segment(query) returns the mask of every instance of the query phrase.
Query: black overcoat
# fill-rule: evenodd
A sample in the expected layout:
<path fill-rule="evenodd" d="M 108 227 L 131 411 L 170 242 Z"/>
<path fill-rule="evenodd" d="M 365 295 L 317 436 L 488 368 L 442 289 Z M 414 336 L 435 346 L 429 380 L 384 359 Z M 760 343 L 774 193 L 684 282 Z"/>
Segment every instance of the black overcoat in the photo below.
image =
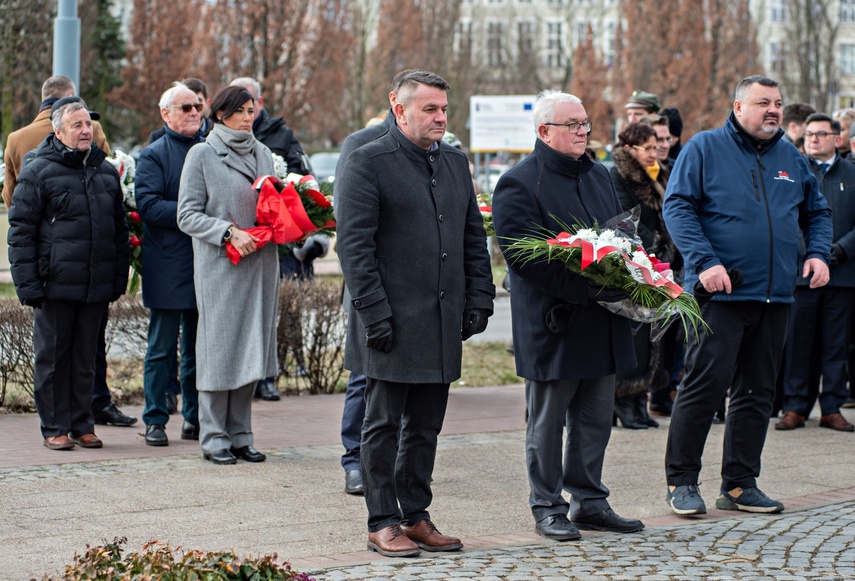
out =
<path fill-rule="evenodd" d="M 461 332 L 463 309 L 480 308 L 492 312 L 495 293 L 483 222 L 476 202 L 466 155 L 442 142 L 437 150 L 427 151 L 413 143 L 396 127 L 382 137 L 352 152 L 336 183 L 335 209 L 337 224 L 337 249 L 347 286 L 352 296 L 345 355 L 345 368 L 372 378 L 401 383 L 450 383 L 460 377 L 462 349 Z M 391 352 L 383 353 L 367 348 L 365 326 L 391 316 L 394 340 Z"/>
<path fill-rule="evenodd" d="M 530 262 L 524 265 L 511 259 L 506 249 L 512 240 L 530 236 L 542 227 L 556 233 L 562 230 L 559 220 L 568 225 L 603 223 L 622 211 L 608 172 L 601 164 L 592 162 L 586 155 L 576 160 L 551 149 L 538 138 L 534 152 L 501 176 L 494 193 L 492 206 L 495 231 L 509 264 L 514 348 L 517 372 L 523 378 L 540 381 L 596 378 L 631 369 L 636 365 L 629 320 L 613 314 L 588 299 L 587 279 L 572 272 L 559 262 Z M 547 312 L 553 307 L 561 304 L 569 305 L 567 330 L 561 334 L 553 334 L 546 325 Z"/>

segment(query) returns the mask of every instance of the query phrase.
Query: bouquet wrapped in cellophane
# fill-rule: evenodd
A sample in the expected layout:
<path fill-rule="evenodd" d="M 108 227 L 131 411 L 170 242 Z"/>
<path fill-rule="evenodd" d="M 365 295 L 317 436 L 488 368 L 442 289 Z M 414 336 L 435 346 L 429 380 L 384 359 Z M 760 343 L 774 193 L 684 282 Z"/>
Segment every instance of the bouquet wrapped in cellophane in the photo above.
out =
<path fill-rule="evenodd" d="M 626 293 L 628 298 L 617 302 L 598 301 L 600 305 L 617 314 L 636 321 L 651 323 L 651 339 L 657 340 L 674 320 L 679 319 L 688 339 L 690 328 L 696 338 L 699 327 L 707 328 L 699 306 L 693 295 L 683 290 L 675 281 L 669 264 L 660 261 L 652 254 L 645 252 L 636 234 L 639 211 L 638 207 L 613 218 L 601 227 L 596 222 L 591 228 L 582 225 L 570 226 L 558 221 L 564 231 L 556 233 L 544 229 L 533 231 L 531 236 L 508 241 L 508 257 L 513 262 L 524 264 L 531 261 L 558 261 L 571 271 L 586 277 L 601 286 L 615 288 Z"/>

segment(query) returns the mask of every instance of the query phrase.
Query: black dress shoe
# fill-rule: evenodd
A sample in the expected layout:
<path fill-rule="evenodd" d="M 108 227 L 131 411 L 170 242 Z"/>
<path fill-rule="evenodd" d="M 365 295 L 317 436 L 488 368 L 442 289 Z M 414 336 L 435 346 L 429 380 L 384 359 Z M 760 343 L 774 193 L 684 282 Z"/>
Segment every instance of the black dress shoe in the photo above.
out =
<path fill-rule="evenodd" d="M 185 420 L 182 425 L 181 432 L 181 436 L 180 436 L 182 440 L 199 440 L 200 431 L 200 427 Z"/>
<path fill-rule="evenodd" d="M 146 426 L 145 443 L 150 446 L 168 446 L 168 438 L 165 431 L 165 425 L 153 425 Z"/>
<path fill-rule="evenodd" d="M 275 381 L 265 379 L 258 382 L 256 387 L 255 396 L 267 401 L 279 401 L 281 397 L 280 394 L 275 385 Z"/>
<path fill-rule="evenodd" d="M 364 495 L 364 488 L 361 470 L 357 469 L 346 471 L 345 492 L 352 495 Z"/>
<path fill-rule="evenodd" d="M 231 448 L 230 452 L 236 457 L 248 462 L 262 462 L 266 460 L 266 455 L 258 451 L 252 446 L 245 446 L 238 448 Z"/>
<path fill-rule="evenodd" d="M 168 392 L 166 394 L 166 405 L 168 414 L 172 415 L 177 412 L 178 405 L 178 401 L 177 394 Z"/>
<path fill-rule="evenodd" d="M 628 533 L 640 531 L 645 527 L 641 520 L 633 519 L 626 519 L 619 516 L 610 508 L 604 511 L 585 517 L 573 517 L 572 524 L 583 530 L 592 530 L 623 533 Z"/>
<path fill-rule="evenodd" d="M 581 538 L 579 530 L 562 514 L 556 514 L 547 517 L 536 523 L 536 533 L 546 538 L 560 541 L 577 540 Z"/>
<path fill-rule="evenodd" d="M 137 418 L 125 415 L 118 409 L 114 403 L 110 403 L 105 407 L 94 414 L 94 423 L 102 425 L 110 425 L 122 427 L 128 427 L 133 425 L 137 422 Z"/>
<path fill-rule="evenodd" d="M 623 428 L 628 429 L 645 429 L 649 428 L 636 417 L 636 412 L 634 400 L 634 396 L 627 396 L 629 397 L 616 398 L 614 405 L 614 412 L 619 420 Z"/>
<path fill-rule="evenodd" d="M 203 453 L 203 458 L 215 464 L 222 465 L 237 464 L 237 459 L 229 449 L 221 449 L 211 453 Z"/>

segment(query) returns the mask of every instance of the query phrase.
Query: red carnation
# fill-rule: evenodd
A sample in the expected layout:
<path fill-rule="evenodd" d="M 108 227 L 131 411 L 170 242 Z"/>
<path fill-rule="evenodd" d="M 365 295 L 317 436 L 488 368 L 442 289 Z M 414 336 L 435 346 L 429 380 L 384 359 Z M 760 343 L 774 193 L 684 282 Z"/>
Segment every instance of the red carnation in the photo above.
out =
<path fill-rule="evenodd" d="M 139 213 L 137 212 L 129 212 L 128 216 L 131 221 L 135 223 L 139 223 L 141 222 L 141 218 Z"/>
<path fill-rule="evenodd" d="M 130 246 L 133 248 L 139 247 L 141 244 L 141 240 L 138 236 L 133 235 L 129 237 Z"/>

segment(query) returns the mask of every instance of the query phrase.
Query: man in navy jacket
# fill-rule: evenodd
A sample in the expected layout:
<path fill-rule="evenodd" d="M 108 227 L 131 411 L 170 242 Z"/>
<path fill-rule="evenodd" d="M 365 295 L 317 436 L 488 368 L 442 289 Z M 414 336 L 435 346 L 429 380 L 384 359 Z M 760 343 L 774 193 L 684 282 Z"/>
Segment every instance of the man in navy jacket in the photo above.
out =
<path fill-rule="evenodd" d="M 146 426 L 145 443 L 152 446 L 168 446 L 165 426 L 169 419 L 166 394 L 170 370 L 180 329 L 181 333 L 180 375 L 182 394 L 182 439 L 199 439 L 198 394 L 196 389 L 195 342 L 198 317 L 193 278 L 193 253 L 190 237 L 177 228 L 177 203 L 180 180 L 186 154 L 192 146 L 203 141 L 200 120 L 202 104 L 196 94 L 185 85 L 177 83 L 163 94 L 159 103 L 161 115 L 165 123 L 163 136 L 143 150 L 138 164 L 135 194 L 138 210 L 144 224 L 142 257 L 145 280 L 143 286 L 143 304 L 150 309 L 148 344 L 144 368 L 145 409 L 142 416 Z"/>
<path fill-rule="evenodd" d="M 732 114 L 723 127 L 698 134 L 686 144 L 671 173 L 663 208 L 666 225 L 685 261 L 685 287 L 713 295 L 701 311 L 711 331 L 689 338 L 683 382 L 675 401 L 666 449 L 667 503 L 679 515 L 701 514 L 707 510 L 697 488 L 702 454 L 714 413 L 726 391 L 730 388 L 730 401 L 726 420 L 721 490 L 716 508 L 766 513 L 781 512 L 783 504 L 767 497 L 757 486 L 762 451 L 774 400 L 776 378 L 782 356 L 797 275 L 810 280 L 811 289 L 821 287 L 829 281 L 828 261 L 831 242 L 831 214 L 807 163 L 796 148 L 781 137 L 782 98 L 776 80 L 753 75 L 738 83 Z M 806 251 L 803 268 L 797 273 L 802 230 Z"/>

